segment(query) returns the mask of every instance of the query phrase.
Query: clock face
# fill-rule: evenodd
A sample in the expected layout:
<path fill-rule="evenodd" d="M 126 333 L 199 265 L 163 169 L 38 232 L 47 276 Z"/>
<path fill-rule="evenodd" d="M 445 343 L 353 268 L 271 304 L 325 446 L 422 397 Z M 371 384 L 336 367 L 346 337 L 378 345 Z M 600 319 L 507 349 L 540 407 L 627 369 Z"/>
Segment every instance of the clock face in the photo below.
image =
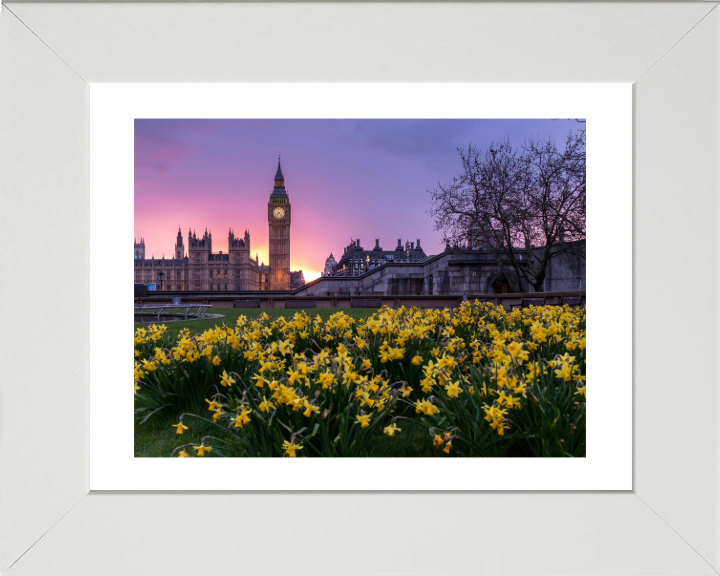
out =
<path fill-rule="evenodd" d="M 285 214 L 284 208 L 278 207 L 273 210 L 273 216 L 277 219 L 278 219 L 282 218 Z"/>

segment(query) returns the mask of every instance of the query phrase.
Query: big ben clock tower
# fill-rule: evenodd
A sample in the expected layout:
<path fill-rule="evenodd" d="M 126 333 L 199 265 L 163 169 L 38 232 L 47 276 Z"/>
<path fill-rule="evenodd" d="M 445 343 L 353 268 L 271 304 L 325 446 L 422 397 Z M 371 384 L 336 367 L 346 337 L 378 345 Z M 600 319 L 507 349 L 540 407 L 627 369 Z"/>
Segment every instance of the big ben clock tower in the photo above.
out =
<path fill-rule="evenodd" d="M 274 181 L 274 187 L 269 199 L 268 208 L 269 238 L 269 257 L 270 275 L 268 290 L 288 290 L 290 286 L 290 239 L 291 207 L 285 186 L 279 158 L 277 171 Z"/>

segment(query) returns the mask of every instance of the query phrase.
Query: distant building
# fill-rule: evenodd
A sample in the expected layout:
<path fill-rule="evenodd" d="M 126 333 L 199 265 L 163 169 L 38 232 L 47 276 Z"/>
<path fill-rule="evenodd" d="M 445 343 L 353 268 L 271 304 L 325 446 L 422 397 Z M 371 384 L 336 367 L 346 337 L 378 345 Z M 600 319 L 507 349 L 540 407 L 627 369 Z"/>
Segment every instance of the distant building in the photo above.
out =
<path fill-rule="evenodd" d="M 503 229 L 496 227 L 483 230 L 479 228 L 472 228 L 467 232 L 466 241 L 467 241 L 466 248 L 473 250 L 486 250 L 495 248 L 500 249 L 505 245 Z"/>
<path fill-rule="evenodd" d="M 145 256 L 145 249 L 144 238 L 141 237 L 138 243 L 137 239 L 134 243 L 134 255 L 135 259 L 143 259 Z"/>
<path fill-rule="evenodd" d="M 269 275 L 270 271 L 270 267 L 264 264 L 264 262 L 258 266 L 258 290 L 268 290 L 270 280 Z"/>
<path fill-rule="evenodd" d="M 250 253 L 250 232 L 246 230 L 243 237 L 236 237 L 231 228 L 228 238 L 228 253 L 212 252 L 212 233 L 206 229 L 204 235 L 200 237 L 192 230 L 188 230 L 187 247 L 179 229 L 177 235 L 173 258 L 146 259 L 144 238 L 134 242 L 134 282 L 138 284 L 159 283 L 158 273 L 163 272 L 164 276 L 162 286 L 164 290 L 218 291 L 233 290 L 285 290 L 297 288 L 305 284 L 302 271 L 293 272 L 289 271 L 291 206 L 279 160 L 273 188 L 268 203 L 269 251 L 270 265 L 259 264 L 258 257 L 252 259 Z"/>
<path fill-rule="evenodd" d="M 290 271 L 290 289 L 293 290 L 301 287 L 305 285 L 305 281 L 303 273 L 301 269 L 300 271 Z"/>
<path fill-rule="evenodd" d="M 446 246 L 445 251 L 417 262 L 404 263 L 399 257 L 396 263 L 387 263 L 382 269 L 371 269 L 368 273 L 331 276 L 324 276 L 296 291 L 295 296 L 301 297 L 328 296 L 371 296 L 375 298 L 399 295 L 448 295 L 461 296 L 465 294 L 474 297 L 484 294 L 501 294 L 510 292 L 510 285 L 505 275 L 508 270 L 513 271 L 507 256 L 499 256 L 491 250 L 473 249 Z M 549 260 L 543 292 L 581 292 L 586 290 L 585 257 L 585 241 L 557 244 L 552 251 L 562 251 Z M 356 259 L 360 260 L 360 247 L 355 243 L 355 249 L 349 250 L 353 268 Z M 522 262 L 527 261 L 527 249 L 519 248 L 518 252 Z M 532 286 L 521 285 L 519 292 L 534 292 Z M 433 307 L 430 303 L 418 301 L 415 305 Z M 542 247 L 530 249 L 541 255 Z"/>
<path fill-rule="evenodd" d="M 415 242 L 406 241 L 405 246 L 398 238 L 398 246 L 393 250 L 383 250 L 379 244 L 379 239 L 376 239 L 375 246 L 372 250 L 366 250 L 362 248 L 359 239 L 351 242 L 345 249 L 342 257 L 335 267 L 335 276 L 356 276 L 388 262 L 420 262 L 427 257 L 420 245 L 419 239 Z"/>
<path fill-rule="evenodd" d="M 332 253 L 326 260 L 324 268 L 322 272 L 321 271 L 321 276 L 334 276 L 336 271 L 337 262 L 336 262 Z"/>

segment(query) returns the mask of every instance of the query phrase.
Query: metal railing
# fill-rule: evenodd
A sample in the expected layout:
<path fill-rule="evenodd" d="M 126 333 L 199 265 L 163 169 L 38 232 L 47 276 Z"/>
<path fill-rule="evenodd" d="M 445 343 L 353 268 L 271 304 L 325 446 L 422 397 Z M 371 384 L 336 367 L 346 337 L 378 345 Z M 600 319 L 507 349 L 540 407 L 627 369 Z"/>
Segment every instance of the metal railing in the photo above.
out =
<path fill-rule="evenodd" d="M 179 309 L 186 308 L 184 318 L 186 321 L 187 319 L 189 311 L 193 308 L 198 308 L 197 316 L 202 316 L 208 308 L 213 307 L 211 304 L 174 304 L 149 304 L 135 305 L 133 309 L 142 311 L 145 310 L 154 310 L 158 309 L 158 322 L 163 311 L 167 309 Z"/>

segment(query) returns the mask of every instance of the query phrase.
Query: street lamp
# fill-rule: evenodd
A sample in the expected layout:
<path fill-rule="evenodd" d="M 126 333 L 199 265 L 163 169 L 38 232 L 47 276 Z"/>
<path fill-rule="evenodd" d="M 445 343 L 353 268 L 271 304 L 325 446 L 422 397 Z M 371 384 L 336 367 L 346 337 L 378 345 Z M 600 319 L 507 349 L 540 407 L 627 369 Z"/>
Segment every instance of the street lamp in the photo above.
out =
<path fill-rule="evenodd" d="M 157 278 L 160 283 L 160 289 L 162 292 L 162 285 L 164 280 L 165 274 L 162 270 L 158 272 L 157 277 Z"/>

